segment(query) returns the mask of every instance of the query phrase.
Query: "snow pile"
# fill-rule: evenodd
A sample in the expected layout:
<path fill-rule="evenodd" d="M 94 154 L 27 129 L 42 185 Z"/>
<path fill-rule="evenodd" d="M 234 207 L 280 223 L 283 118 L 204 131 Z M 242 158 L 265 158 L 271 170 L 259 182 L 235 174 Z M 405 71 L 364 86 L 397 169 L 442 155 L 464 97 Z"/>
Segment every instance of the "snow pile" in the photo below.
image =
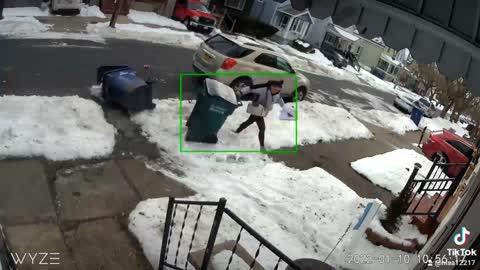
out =
<path fill-rule="evenodd" d="M 349 111 L 354 115 L 354 116 L 360 120 L 379 126 L 392 131 L 396 133 L 402 135 L 406 133 L 404 132 L 418 130 L 418 128 L 411 119 L 403 114 L 399 113 L 388 112 L 380 110 L 371 110 L 353 109 Z"/>
<path fill-rule="evenodd" d="M 18 7 L 14 8 L 4 8 L 3 11 L 3 16 L 6 17 L 28 17 L 39 16 L 37 17 L 44 16 L 49 16 L 50 14 L 48 9 L 43 10 L 37 7 Z"/>
<path fill-rule="evenodd" d="M 15 36 L 19 36 L 48 31 L 51 26 L 43 23 L 32 17 L 6 17 L 2 20 L 0 20 L 0 35 Z"/>
<path fill-rule="evenodd" d="M 31 17 L 7 17 L 0 21 L 0 35 L 6 36 L 7 38 L 24 39 L 66 39 L 83 40 L 87 40 L 100 43 L 104 43 L 106 41 L 101 37 L 94 34 L 73 33 L 59 32 L 53 32 L 49 31 L 52 25 L 42 23 L 35 18 Z"/>
<path fill-rule="evenodd" d="M 422 155 L 413 150 L 405 149 L 398 149 L 393 151 L 371 157 L 364 158 L 351 163 L 351 167 L 358 173 L 364 176 L 376 185 L 383 187 L 395 194 L 399 194 L 404 187 L 414 167 L 414 163 L 418 163 L 422 166 L 419 172 L 418 178 L 427 175 L 429 170 L 432 166 L 432 162 Z"/>
<path fill-rule="evenodd" d="M 43 156 L 51 160 L 57 160 L 84 159 L 108 156 L 113 150 L 115 142 L 115 128 L 105 120 L 102 108 L 92 101 L 80 98 L 76 96 L 66 97 L 15 96 L 2 96 L 0 100 L 0 158 L 13 157 L 28 157 Z"/>
<path fill-rule="evenodd" d="M 84 17 L 91 17 L 106 18 L 105 14 L 102 12 L 98 6 L 93 6 L 85 5 L 85 4 L 81 7 L 79 16 Z"/>
<path fill-rule="evenodd" d="M 167 171 L 166 174 L 189 186 L 200 193 L 188 199 L 195 200 L 218 200 L 221 196 L 226 198 L 228 207 L 275 245 L 294 258 L 306 257 L 321 258 L 325 257 L 351 222 L 359 216 L 362 210 L 359 205 L 363 200 L 340 181 L 320 168 L 315 168 L 304 171 L 295 170 L 257 155 L 231 157 L 198 155 L 189 159 L 195 164 L 189 164 L 186 177 L 179 177 Z M 168 199 L 152 199 L 139 203 L 130 216 L 129 228 L 140 241 L 150 262 L 155 266 L 158 261 L 159 250 L 162 237 L 159 227 L 165 214 Z M 224 218 L 217 243 L 235 239 L 240 227 L 228 218 Z M 254 250 L 259 243 L 245 237 L 241 244 L 248 250 Z M 208 233 L 197 234 L 195 248 L 201 247 Z M 211 219 L 200 220 L 199 231 L 203 231 L 211 225 Z M 197 207 L 189 211 L 191 216 L 196 217 L 198 212 Z M 194 224 L 190 222 L 185 232 L 191 232 Z M 203 212 L 204 217 L 213 216 L 213 213 Z M 187 233 L 183 239 L 191 239 Z M 186 257 L 183 253 L 179 258 Z M 180 211 L 177 216 L 183 216 Z"/>
<path fill-rule="evenodd" d="M 422 128 L 426 127 L 431 131 L 440 131 L 444 129 L 452 130 L 458 135 L 462 137 L 463 136 L 469 133 L 468 132 L 468 131 L 458 124 L 456 123 L 450 122 L 449 120 L 438 117 L 430 119 L 430 118 L 423 117 L 419 123 L 419 127 Z"/>
<path fill-rule="evenodd" d="M 311 45 L 309 43 L 301 41 L 302 40 L 296 39 L 298 40 L 294 40 L 294 42 L 305 48 L 307 48 Z"/>
<path fill-rule="evenodd" d="M 195 49 L 204 41 L 192 32 L 177 31 L 166 28 L 151 28 L 143 25 L 131 24 L 117 24 L 115 29 L 109 27 L 109 22 L 103 23 L 91 24 L 87 26 L 87 31 L 92 34 L 97 34 L 105 38 L 127 39 L 131 39 L 169 45 L 180 46 Z"/>
<path fill-rule="evenodd" d="M 327 142 L 359 138 L 369 138 L 374 137 L 368 129 L 344 109 L 316 103 L 304 102 L 298 103 L 298 144 L 313 144 L 319 141 Z M 247 104 L 241 107 L 236 109 L 232 115 L 228 117 L 224 125 L 217 135 L 220 142 L 213 145 L 208 145 L 192 142 L 183 142 L 184 149 L 235 150 L 259 150 L 257 125 L 253 124 L 239 134 L 232 132 L 250 116 L 246 111 Z M 172 132 L 178 132 L 178 100 L 173 99 L 156 100 L 157 107 L 153 111 L 143 113 L 134 117 L 134 121 L 141 125 L 148 134 L 152 134 L 156 137 L 151 138 L 154 142 L 162 140 L 165 135 L 155 129 L 161 128 L 164 133 L 167 128 Z M 266 125 L 265 144 L 268 149 L 278 149 L 282 147 L 293 147 L 295 143 L 295 121 L 280 120 L 281 108 L 276 104 L 265 119 Z M 184 126 L 194 107 L 194 103 L 184 101 L 182 111 Z M 185 133 L 187 128 L 182 129 Z"/>
<path fill-rule="evenodd" d="M 128 17 L 130 20 L 136 23 L 143 23 L 156 25 L 175 28 L 183 30 L 187 30 L 186 26 L 183 24 L 179 22 L 166 17 L 160 15 L 154 12 L 147 12 L 134 10 L 130 10 Z"/>

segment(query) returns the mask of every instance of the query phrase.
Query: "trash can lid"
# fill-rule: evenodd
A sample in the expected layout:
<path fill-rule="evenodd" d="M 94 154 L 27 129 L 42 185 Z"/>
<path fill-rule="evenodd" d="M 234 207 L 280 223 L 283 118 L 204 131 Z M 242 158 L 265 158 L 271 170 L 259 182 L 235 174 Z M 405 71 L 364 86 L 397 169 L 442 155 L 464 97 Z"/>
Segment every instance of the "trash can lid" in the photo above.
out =
<path fill-rule="evenodd" d="M 206 79 L 206 83 L 208 94 L 209 94 L 213 96 L 218 96 L 227 101 L 235 105 L 237 104 L 237 99 L 234 90 L 230 87 L 218 81 L 213 79 L 208 78 Z"/>

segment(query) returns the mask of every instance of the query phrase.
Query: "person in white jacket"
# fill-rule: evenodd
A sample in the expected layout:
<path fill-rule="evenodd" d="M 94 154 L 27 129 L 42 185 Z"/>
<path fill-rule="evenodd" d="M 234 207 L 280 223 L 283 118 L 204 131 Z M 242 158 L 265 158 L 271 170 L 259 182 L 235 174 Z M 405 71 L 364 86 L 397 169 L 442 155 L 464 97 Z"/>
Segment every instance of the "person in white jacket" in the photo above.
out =
<path fill-rule="evenodd" d="M 274 103 L 278 103 L 282 108 L 285 104 L 280 94 L 283 85 L 283 81 L 270 81 L 265 84 L 242 88 L 237 95 L 240 96 L 252 93 L 253 97 L 252 102 L 248 105 L 247 112 L 251 114 L 249 118 L 239 126 L 235 132 L 239 133 L 252 124 L 256 123 L 259 129 L 258 137 L 261 150 L 265 150 L 264 142 L 265 138 L 265 130 L 266 128 L 264 118 L 272 110 Z"/>

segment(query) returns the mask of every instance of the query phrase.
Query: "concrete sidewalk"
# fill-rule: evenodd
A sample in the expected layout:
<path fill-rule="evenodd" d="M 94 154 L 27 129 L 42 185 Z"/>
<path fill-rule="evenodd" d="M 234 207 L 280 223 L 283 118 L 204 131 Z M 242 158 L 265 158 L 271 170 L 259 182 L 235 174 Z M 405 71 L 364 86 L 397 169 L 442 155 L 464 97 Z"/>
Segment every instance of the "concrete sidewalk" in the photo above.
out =
<path fill-rule="evenodd" d="M 2 178 L 0 189 L 0 221 L 6 228 L 7 236 L 14 254 L 21 258 L 26 254 L 26 258 L 18 269 L 45 269 L 82 270 L 101 269 L 105 270 L 124 269 L 152 269 L 138 244 L 128 233 L 128 215 L 138 202 L 144 199 L 170 196 L 183 197 L 194 195 L 193 191 L 161 174 L 147 169 L 141 160 L 109 160 L 95 164 L 78 165 L 71 167 L 36 159 L 17 161 L 0 161 L 0 174 Z M 60 264 L 57 265 L 40 265 L 40 255 L 32 262 L 28 254 L 49 253 L 43 262 Z"/>
<path fill-rule="evenodd" d="M 105 14 L 106 18 L 92 17 L 68 16 L 46 16 L 34 17 L 40 22 L 45 24 L 52 25 L 49 31 L 53 32 L 68 33 L 86 33 L 87 25 L 92 24 L 103 23 L 110 22 L 111 14 Z M 176 28 L 175 27 L 158 25 L 157 24 L 141 23 L 134 22 L 124 15 L 118 15 L 116 24 L 136 24 L 145 26 L 151 28 L 166 28 L 177 31 L 184 32 L 190 32 L 189 30 Z"/>

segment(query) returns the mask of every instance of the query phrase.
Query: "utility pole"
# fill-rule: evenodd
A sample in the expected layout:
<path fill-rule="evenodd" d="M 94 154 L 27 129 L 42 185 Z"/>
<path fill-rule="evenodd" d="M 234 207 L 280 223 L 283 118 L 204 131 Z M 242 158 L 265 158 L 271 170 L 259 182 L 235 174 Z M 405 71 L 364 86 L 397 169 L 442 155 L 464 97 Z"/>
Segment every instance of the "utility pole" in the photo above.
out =
<path fill-rule="evenodd" d="M 115 25 L 117 20 L 118 14 L 118 10 L 119 10 L 121 5 L 123 2 L 123 0 L 115 0 L 114 3 L 114 10 L 112 14 L 109 26 L 112 28 L 115 28 Z"/>

